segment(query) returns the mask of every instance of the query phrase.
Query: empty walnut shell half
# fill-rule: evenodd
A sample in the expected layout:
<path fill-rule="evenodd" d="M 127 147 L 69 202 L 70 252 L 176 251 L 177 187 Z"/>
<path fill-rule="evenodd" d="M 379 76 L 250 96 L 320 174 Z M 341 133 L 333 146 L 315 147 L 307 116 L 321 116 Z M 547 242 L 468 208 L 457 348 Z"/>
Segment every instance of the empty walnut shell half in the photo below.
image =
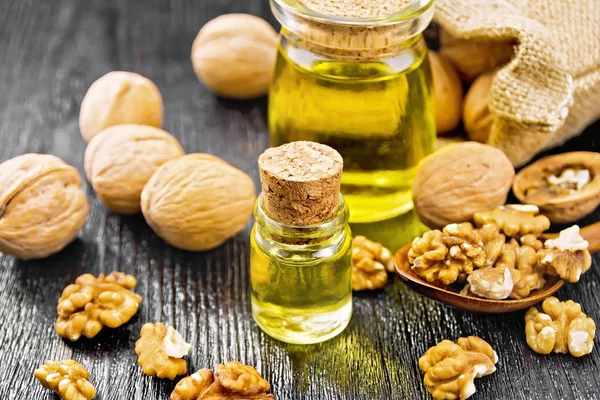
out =
<path fill-rule="evenodd" d="M 521 202 L 538 206 L 541 213 L 545 215 L 554 223 L 570 223 L 578 220 L 593 212 L 600 204 L 600 153 L 592 152 L 572 152 L 542 158 L 519 172 L 513 184 L 513 191 L 515 195 Z"/>
<path fill-rule="evenodd" d="M 18 257 L 25 260 L 43 258 L 58 252 L 72 242 L 86 222 L 89 208 L 85 193 L 81 189 L 81 178 L 77 169 L 67 164 L 59 158 L 51 155 L 37 154 L 26 154 L 6 161 L 0 165 L 0 252 Z"/>

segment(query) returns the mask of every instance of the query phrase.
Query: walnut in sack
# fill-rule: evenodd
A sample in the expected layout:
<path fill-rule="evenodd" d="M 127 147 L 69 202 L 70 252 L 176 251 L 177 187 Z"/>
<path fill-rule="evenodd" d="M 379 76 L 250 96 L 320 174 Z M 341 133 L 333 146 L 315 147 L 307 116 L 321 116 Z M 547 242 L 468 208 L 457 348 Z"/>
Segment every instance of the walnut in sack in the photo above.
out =
<path fill-rule="evenodd" d="M 88 381 L 89 373 L 83 366 L 72 360 L 64 360 L 60 362 L 54 361 L 48 361 L 38 369 L 35 370 L 34 375 L 43 386 L 54 391 L 62 400 L 92 400 L 96 395 L 96 388 Z"/>
<path fill-rule="evenodd" d="M 464 280 L 468 274 L 472 273 L 474 269 L 484 267 L 486 263 L 486 256 L 481 235 L 469 222 L 460 224 L 451 224 L 446 226 L 443 231 L 435 230 L 427 232 L 421 237 L 415 239 L 408 254 L 408 258 L 412 269 L 415 273 L 429 282 L 436 284 L 450 285 L 458 280 Z"/>
<path fill-rule="evenodd" d="M 183 379 L 178 383 L 170 397 L 170 400 L 245 400 L 274 400 L 273 395 L 267 393 L 270 389 L 270 384 L 260 376 L 260 374 L 252 367 L 236 361 L 225 364 L 219 364 L 215 375 L 210 369 L 202 369 L 188 377 Z"/>
<path fill-rule="evenodd" d="M 544 244 L 544 248 L 537 253 L 537 258 L 546 271 L 550 275 L 556 275 L 565 280 L 572 283 L 578 282 L 582 274 L 586 272 L 590 269 L 592 261 L 590 252 L 588 250 L 589 243 L 579 235 L 579 226 L 575 225 L 562 231 L 561 231 L 558 238 L 546 240 Z"/>
<path fill-rule="evenodd" d="M 535 235 L 537 237 L 550 228 L 550 222 L 548 218 L 539 214 L 539 207 L 531 205 L 505 205 L 490 211 L 475 213 L 473 217 L 475 222 L 478 227 L 491 223 L 497 225 L 503 234 L 510 237 L 520 237 L 529 234 Z"/>
<path fill-rule="evenodd" d="M 97 278 L 89 274 L 85 274 L 76 279 L 75 283 L 67 286 L 59 299 L 57 308 L 58 316 L 55 325 L 56 332 L 61 336 L 73 341 L 79 340 L 82 335 L 90 339 L 95 337 L 105 326 L 109 328 L 116 328 L 128 322 L 138 311 L 142 298 L 128 289 L 133 288 L 136 282 L 133 276 L 117 272 L 113 272 L 107 276 L 101 275 Z"/>
<path fill-rule="evenodd" d="M 150 323 L 146 323 L 142 328 L 140 334 L 140 339 L 136 342 L 135 351 L 138 356 L 138 363 L 146 375 L 162 378 L 168 378 L 172 380 L 179 375 L 184 375 L 187 371 L 187 366 L 186 361 L 182 359 L 188 354 L 191 347 L 173 327 L 168 327 L 158 321 L 156 324 Z"/>
<path fill-rule="evenodd" d="M 542 354 L 548 354 L 553 351 L 557 353 L 570 353 L 577 358 L 590 353 L 593 349 L 596 326 L 593 320 L 583 313 L 579 304 L 570 300 L 563 302 L 554 297 L 548 297 L 541 305 L 543 313 L 533 306 L 525 315 L 527 344 L 536 352 Z"/>
<path fill-rule="evenodd" d="M 490 345 L 482 339 L 473 336 L 466 338 L 460 338 L 456 344 L 448 340 L 443 341 L 428 350 L 419 360 L 419 366 L 424 375 L 424 383 L 434 399 L 466 399 L 475 393 L 474 379 L 483 376 L 493 373 L 496 369 L 495 365 L 498 360 L 497 355 Z"/>
<path fill-rule="evenodd" d="M 387 284 L 388 279 L 387 272 L 393 272 L 394 266 L 391 252 L 380 244 L 372 241 L 363 236 L 358 236 L 353 239 L 352 260 L 352 289 L 356 291 L 365 290 L 372 290 L 382 288 Z"/>

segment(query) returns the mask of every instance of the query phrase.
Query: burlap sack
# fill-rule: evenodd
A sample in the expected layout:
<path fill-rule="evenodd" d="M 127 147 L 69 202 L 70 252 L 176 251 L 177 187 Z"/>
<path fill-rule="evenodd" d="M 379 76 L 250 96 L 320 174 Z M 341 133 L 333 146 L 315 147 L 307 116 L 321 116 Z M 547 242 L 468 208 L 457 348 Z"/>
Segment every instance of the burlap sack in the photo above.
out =
<path fill-rule="evenodd" d="M 577 135 L 587 126 L 600 117 L 600 0 L 436 0 L 436 21 L 453 36 L 469 40 L 503 40 L 516 41 L 517 45 L 513 59 L 498 72 L 491 89 L 490 110 L 495 116 L 488 143 L 502 149 L 516 166 L 524 164 L 540 151 L 556 146 Z"/>

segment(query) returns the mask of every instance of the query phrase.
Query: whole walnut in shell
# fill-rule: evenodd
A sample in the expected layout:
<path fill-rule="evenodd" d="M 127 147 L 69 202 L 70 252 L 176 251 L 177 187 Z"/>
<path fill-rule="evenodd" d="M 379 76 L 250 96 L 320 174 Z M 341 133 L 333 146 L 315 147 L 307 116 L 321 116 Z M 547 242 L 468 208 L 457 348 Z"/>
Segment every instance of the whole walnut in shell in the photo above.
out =
<path fill-rule="evenodd" d="M 463 109 L 463 122 L 466 133 L 471 140 L 483 143 L 487 143 L 491 132 L 492 125 L 494 118 L 494 114 L 489 110 L 490 94 L 492 84 L 496 71 L 492 71 L 482 75 L 475 80 L 471 86 L 465 97 Z"/>
<path fill-rule="evenodd" d="M 136 73 L 123 71 L 114 71 L 108 73 L 97 80 L 91 85 L 84 97 L 81 104 L 79 119 L 80 130 L 83 138 L 88 143 L 98 133 L 108 127 L 124 124 L 137 124 L 161 127 L 163 122 L 163 101 L 157 86 L 149 79 Z"/>
<path fill-rule="evenodd" d="M 471 220 L 474 213 L 480 211 L 493 209 L 504 204 L 511 187 L 515 171 L 510 161 L 502 151 L 493 147 L 473 142 L 465 142 L 448 146 L 431 155 L 422 162 L 416 175 L 413 190 L 413 197 L 415 209 L 421 221 L 431 228 L 438 228 L 453 223 L 459 223 Z"/>
<path fill-rule="evenodd" d="M 77 169 L 67 164 L 59 158 L 51 155 L 35 154 L 26 154 L 6 161 L 0 165 L 0 252 L 24 259 L 43 258 L 58 252 L 73 241 L 86 222 L 89 206 L 85 194 L 80 187 L 81 179 Z"/>
<path fill-rule="evenodd" d="M 140 212 L 140 199 L 143 188 L 155 171 L 166 162 L 185 154 L 184 150 L 176 139 L 168 133 L 158 128 L 141 125 L 128 124 L 115 126 L 104 130 L 94 137 L 87 148 L 85 154 L 85 169 L 87 177 L 101 202 L 114 212 L 130 214 Z"/>
<path fill-rule="evenodd" d="M 237 99 L 246 99 L 258 97 L 267 93 L 274 67 L 277 49 L 278 37 L 273 27 L 264 20 L 258 17 L 246 14 L 226 14 L 213 19 L 202 28 L 193 43 L 191 57 L 194 69 L 201 82 L 218 95 Z"/>
<path fill-rule="evenodd" d="M 254 185 L 250 177 L 245 173 L 216 157 L 208 154 L 190 154 L 167 162 L 153 175 L 143 190 L 141 198 L 142 211 L 147 222 L 157 234 L 170 244 L 181 249 L 192 251 L 203 251 L 217 247 L 242 230 L 251 216 L 256 195 Z"/>
<path fill-rule="evenodd" d="M 457 72 L 451 63 L 442 56 L 433 51 L 429 51 L 429 58 L 431 67 L 434 89 L 434 95 L 436 106 L 436 128 L 438 134 L 446 133 L 456 129 L 460 122 L 463 96 L 462 84 Z"/>
<path fill-rule="evenodd" d="M 457 38 L 451 35 L 447 30 L 440 29 L 440 42 L 441 46 L 439 53 L 448 59 L 458 71 L 462 79 L 469 82 L 483 74 L 510 61 L 514 54 L 514 43 L 503 41 L 469 40 Z"/>

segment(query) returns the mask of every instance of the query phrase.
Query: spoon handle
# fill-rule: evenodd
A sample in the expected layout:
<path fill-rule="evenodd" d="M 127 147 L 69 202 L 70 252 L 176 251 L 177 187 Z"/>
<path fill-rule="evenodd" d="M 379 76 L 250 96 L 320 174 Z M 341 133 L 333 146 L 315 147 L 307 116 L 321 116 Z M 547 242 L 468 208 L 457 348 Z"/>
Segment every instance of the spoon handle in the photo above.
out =
<path fill-rule="evenodd" d="M 600 251 L 600 222 L 596 222 L 596 223 L 586 226 L 581 229 L 580 233 L 583 238 L 589 242 L 589 247 L 588 249 L 592 254 Z M 545 234 L 541 236 L 543 239 L 547 239 L 556 238 L 559 234 Z"/>

